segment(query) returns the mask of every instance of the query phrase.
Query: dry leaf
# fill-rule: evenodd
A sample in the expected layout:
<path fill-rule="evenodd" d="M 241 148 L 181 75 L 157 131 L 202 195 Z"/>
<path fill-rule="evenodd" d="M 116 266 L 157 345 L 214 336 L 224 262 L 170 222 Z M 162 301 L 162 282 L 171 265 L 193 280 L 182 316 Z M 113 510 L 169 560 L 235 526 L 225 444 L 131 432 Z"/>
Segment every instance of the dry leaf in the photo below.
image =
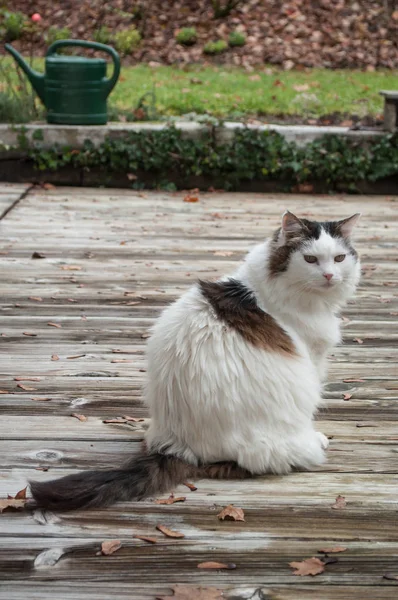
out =
<path fill-rule="evenodd" d="M 241 508 L 237 508 L 233 505 L 229 505 L 226 507 L 217 515 L 220 520 L 246 521 L 245 520 L 244 516 L 244 512 Z"/>
<path fill-rule="evenodd" d="M 108 424 L 115 424 L 113 423 L 120 424 L 127 423 L 128 421 L 127 419 L 121 418 L 117 418 L 113 419 L 103 420 L 103 423 Z"/>
<path fill-rule="evenodd" d="M 54 353 L 51 357 L 52 362 L 53 361 L 57 361 L 59 360 L 59 356 L 55 354 Z"/>
<path fill-rule="evenodd" d="M 290 562 L 288 565 L 294 569 L 293 575 L 304 576 L 314 576 L 319 574 L 323 572 L 325 567 L 324 562 L 317 558 L 313 557 L 304 560 L 300 562 Z"/>
<path fill-rule="evenodd" d="M 33 259 L 43 259 L 47 257 L 43 254 L 43 253 L 34 251 L 31 257 Z"/>
<path fill-rule="evenodd" d="M 142 339 L 147 339 L 149 338 L 151 334 L 147 333 L 143 333 L 141 336 Z"/>
<path fill-rule="evenodd" d="M 176 585 L 172 587 L 174 594 L 173 596 L 157 596 L 155 600 L 222 600 L 223 596 L 222 591 L 212 587 L 210 588 L 195 587 L 184 585 Z"/>
<path fill-rule="evenodd" d="M 366 381 L 364 379 L 344 379 L 343 382 L 345 383 L 364 382 Z"/>
<path fill-rule="evenodd" d="M 30 298 L 29 296 L 29 300 L 40 302 L 42 302 L 44 298 L 40 297 L 31 296 Z"/>
<path fill-rule="evenodd" d="M 62 328 L 62 325 L 58 324 L 59 323 L 48 322 L 47 325 L 53 327 L 58 328 Z"/>
<path fill-rule="evenodd" d="M 143 422 L 146 420 L 143 418 L 132 417 L 127 415 L 125 416 L 123 416 L 121 417 L 127 421 L 136 422 Z"/>
<path fill-rule="evenodd" d="M 55 190 L 56 188 L 56 186 L 50 183 L 42 183 L 41 186 L 43 189 L 48 190 Z"/>
<path fill-rule="evenodd" d="M 197 487 L 191 483 L 187 482 L 184 482 L 183 485 L 184 485 L 190 489 L 192 491 L 197 491 Z"/>
<path fill-rule="evenodd" d="M 199 197 L 194 195 L 188 194 L 184 197 L 183 201 L 189 203 L 195 203 L 199 201 Z"/>
<path fill-rule="evenodd" d="M 15 392 L 9 392 L 11 391 L 1 389 L 0 392 L 0 394 L 10 394 Z"/>
<path fill-rule="evenodd" d="M 352 398 L 352 394 L 348 393 L 345 393 L 343 396 L 343 400 L 350 400 Z"/>
<path fill-rule="evenodd" d="M 398 582 L 398 575 L 397 575 L 390 573 L 385 573 L 383 576 L 384 579 L 391 580 L 397 580 Z M 398 15 L 398 10 L 397 13 Z"/>
<path fill-rule="evenodd" d="M 354 338 L 353 341 L 357 342 L 359 344 L 363 344 L 363 340 L 359 338 Z"/>
<path fill-rule="evenodd" d="M 236 565 L 233 563 L 225 563 L 210 561 L 207 562 L 199 563 L 196 568 L 205 569 L 222 569 L 231 570 L 236 569 Z"/>
<path fill-rule="evenodd" d="M 10 496 L 7 497 L 10 499 L 19 499 L 17 500 L 24 499 L 25 501 L 26 497 L 27 485 L 26 487 L 17 492 L 17 493 L 14 497 Z"/>
<path fill-rule="evenodd" d="M 25 505 L 26 500 L 22 499 L 15 499 L 9 498 L 7 499 L 0 499 L 0 513 L 2 513 L 8 510 L 18 510 L 22 509 Z"/>
<path fill-rule="evenodd" d="M 80 355 L 75 355 L 65 357 L 68 359 L 78 359 L 83 357 L 87 355 L 86 354 L 82 354 Z"/>
<path fill-rule="evenodd" d="M 215 256 L 219 256 L 228 257 L 233 255 L 233 252 L 231 251 L 217 251 L 213 253 Z"/>
<path fill-rule="evenodd" d="M 18 382 L 17 387 L 25 391 L 36 391 L 37 389 L 37 388 L 26 386 Z"/>
<path fill-rule="evenodd" d="M 186 497 L 176 497 L 172 494 L 166 499 L 157 499 L 155 503 L 159 505 L 170 505 L 179 502 L 184 502 L 186 499 Z"/>
<path fill-rule="evenodd" d="M 157 539 L 152 537 L 143 536 L 139 535 L 134 535 L 133 537 L 140 540 L 153 544 L 157 543 Z"/>
<path fill-rule="evenodd" d="M 31 400 L 34 401 L 51 401 L 52 399 L 48 397 L 32 397 Z"/>
<path fill-rule="evenodd" d="M 120 540 L 108 540 L 110 541 L 106 541 L 102 542 L 101 547 L 101 553 L 104 555 L 108 556 L 112 554 L 121 548 L 121 544 Z"/>
<path fill-rule="evenodd" d="M 37 335 L 36 333 L 28 332 L 23 332 L 23 335 L 30 337 L 36 337 Z"/>
<path fill-rule="evenodd" d="M 333 553 L 338 553 L 343 552 L 347 550 L 347 548 L 339 546 L 336 546 L 336 547 L 321 549 L 317 551 L 320 553 L 330 554 Z"/>
<path fill-rule="evenodd" d="M 185 536 L 183 533 L 176 531 L 170 529 L 163 525 L 159 524 L 156 527 L 157 531 L 158 530 L 162 533 L 167 537 L 174 538 L 184 538 Z"/>
<path fill-rule="evenodd" d="M 378 427 L 378 424 L 376 423 L 369 422 L 365 422 L 363 423 L 357 423 L 356 426 L 357 428 L 368 427 Z"/>
<path fill-rule="evenodd" d="M 18 377 L 14 377 L 14 381 L 33 381 L 37 382 L 42 380 L 41 379 L 40 377 L 28 377 L 20 376 Z"/>
<path fill-rule="evenodd" d="M 82 414 L 72 413 L 71 416 L 77 419 L 82 422 L 88 421 L 86 416 Z"/>
<path fill-rule="evenodd" d="M 81 266 L 75 265 L 61 265 L 61 269 L 63 270 L 74 271 L 79 271 L 83 268 Z"/>
<path fill-rule="evenodd" d="M 332 509 L 342 509 L 346 508 L 346 504 L 345 497 L 338 495 L 334 504 L 332 505 L 331 506 Z"/>

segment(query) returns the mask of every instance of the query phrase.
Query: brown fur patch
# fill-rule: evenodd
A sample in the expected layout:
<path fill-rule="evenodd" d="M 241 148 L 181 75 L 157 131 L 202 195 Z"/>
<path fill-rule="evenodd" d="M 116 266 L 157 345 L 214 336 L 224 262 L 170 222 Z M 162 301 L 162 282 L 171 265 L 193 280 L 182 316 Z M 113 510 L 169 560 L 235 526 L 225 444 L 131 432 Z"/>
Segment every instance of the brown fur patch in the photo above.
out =
<path fill-rule="evenodd" d="M 296 351 L 292 339 L 278 324 L 273 317 L 258 307 L 254 294 L 240 282 L 233 279 L 219 282 L 200 281 L 199 285 L 202 293 L 209 302 L 219 318 L 235 330 L 248 342 L 257 347 L 272 351 L 295 355 Z"/>

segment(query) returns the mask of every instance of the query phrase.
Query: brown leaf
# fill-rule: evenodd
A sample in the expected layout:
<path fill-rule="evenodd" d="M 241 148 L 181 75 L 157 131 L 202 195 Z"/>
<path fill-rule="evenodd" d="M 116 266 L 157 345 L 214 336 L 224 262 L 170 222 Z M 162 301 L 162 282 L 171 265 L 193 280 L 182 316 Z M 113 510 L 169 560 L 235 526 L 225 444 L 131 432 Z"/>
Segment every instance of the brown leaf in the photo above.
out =
<path fill-rule="evenodd" d="M 357 342 L 359 344 L 363 344 L 363 340 L 360 338 L 354 338 L 353 341 Z"/>
<path fill-rule="evenodd" d="M 28 332 L 23 332 L 23 335 L 30 337 L 36 337 L 37 335 L 36 333 Z"/>
<path fill-rule="evenodd" d="M 183 585 L 176 585 L 172 587 L 174 594 L 173 596 L 157 596 L 155 600 L 222 600 L 223 596 L 222 591 L 212 587 L 210 588 L 195 587 Z"/>
<path fill-rule="evenodd" d="M 304 576 L 314 576 L 319 574 L 323 572 L 325 567 L 324 562 L 317 558 L 313 557 L 304 560 L 300 562 L 290 562 L 288 565 L 294 569 L 293 575 Z"/>
<path fill-rule="evenodd" d="M 391 580 L 397 580 L 398 582 L 398 575 L 397 575 L 390 573 L 385 573 L 383 576 L 384 579 Z M 398 10 L 397 13 L 398 15 Z"/>
<path fill-rule="evenodd" d="M 74 271 L 79 271 L 83 268 L 81 266 L 75 265 L 61 265 L 61 269 L 63 270 Z"/>
<path fill-rule="evenodd" d="M 350 400 L 352 398 L 352 394 L 348 393 L 345 393 L 343 396 L 343 400 Z"/>
<path fill-rule="evenodd" d="M 141 336 L 142 339 L 146 339 L 150 338 L 151 334 L 149 333 L 143 333 Z"/>
<path fill-rule="evenodd" d="M 134 535 L 133 537 L 140 540 L 153 544 L 157 543 L 157 539 L 152 537 L 143 536 L 139 535 Z"/>
<path fill-rule="evenodd" d="M 25 506 L 25 502 L 27 502 L 23 499 L 17 499 L 10 498 L 6 499 L 0 499 L 0 513 L 2 513 L 8 510 L 17 510 L 21 509 Z"/>
<path fill-rule="evenodd" d="M 245 521 L 244 515 L 244 511 L 240 508 L 236 508 L 236 507 L 232 505 L 229 505 L 226 507 L 217 515 L 220 520 L 244 521 Z"/>
<path fill-rule="evenodd" d="M 103 423 L 108 424 L 115 424 L 113 423 L 121 424 L 126 423 L 129 421 L 123 418 L 116 418 L 114 419 L 103 420 Z"/>
<path fill-rule="evenodd" d="M 31 257 L 33 259 L 43 259 L 47 257 L 43 254 L 43 253 L 34 251 Z"/>
<path fill-rule="evenodd" d="M 17 387 L 25 391 L 36 391 L 37 389 L 37 388 L 26 386 L 18 382 Z"/>
<path fill-rule="evenodd" d="M 72 413 L 71 416 L 77 419 L 82 422 L 83 422 L 87 421 L 87 417 L 85 415 L 76 413 Z"/>
<path fill-rule="evenodd" d="M 358 379 L 352 378 L 354 379 L 345 379 L 342 381 L 346 383 L 357 382 L 365 382 L 365 380 L 363 379 Z"/>
<path fill-rule="evenodd" d="M 143 418 L 132 417 L 127 415 L 125 416 L 123 416 L 121 417 L 127 421 L 132 422 L 143 422 L 146 420 Z"/>
<path fill-rule="evenodd" d="M 56 186 L 50 183 L 42 183 L 41 186 L 43 189 L 48 190 L 55 190 L 56 188 Z"/>
<path fill-rule="evenodd" d="M 368 427 L 378 427 L 378 425 L 377 423 L 369 422 L 365 422 L 363 423 L 357 423 L 356 426 L 357 428 Z"/>
<path fill-rule="evenodd" d="M 108 556 L 114 553 L 121 548 L 121 544 L 120 540 L 110 540 L 102 542 L 101 547 L 101 553 L 104 555 Z"/>
<path fill-rule="evenodd" d="M 198 563 L 197 568 L 204 569 L 220 569 L 231 570 L 236 569 L 236 564 L 232 563 L 225 563 L 210 561 L 206 562 Z"/>
<path fill-rule="evenodd" d="M 59 360 L 59 356 L 55 354 L 54 353 L 51 357 L 52 362 L 53 361 L 57 361 Z"/>
<path fill-rule="evenodd" d="M 170 505 L 179 502 L 184 502 L 186 499 L 186 497 L 176 497 L 172 494 L 166 499 L 157 499 L 155 503 L 159 505 Z"/>
<path fill-rule="evenodd" d="M 176 531 L 170 529 L 163 525 L 159 524 L 157 526 L 156 524 L 156 529 L 160 531 L 162 533 L 167 537 L 174 538 L 184 538 L 185 536 L 183 533 Z"/>
<path fill-rule="evenodd" d="M 338 495 L 334 504 L 332 505 L 331 506 L 332 509 L 342 509 L 346 508 L 346 501 L 344 496 Z"/>
<path fill-rule="evenodd" d="M 199 197 L 194 195 L 188 194 L 184 197 L 183 201 L 189 203 L 195 203 L 199 201 Z"/>
<path fill-rule="evenodd" d="M 75 355 L 65 357 L 68 359 L 78 359 L 83 357 L 87 355 L 86 354 L 82 354 L 80 355 Z"/>
<path fill-rule="evenodd" d="M 33 381 L 37 382 L 41 380 L 41 378 L 39 377 L 30 377 L 20 376 L 18 377 L 14 377 L 14 381 Z"/>
<path fill-rule="evenodd" d="M 197 487 L 191 483 L 187 482 L 184 482 L 183 485 L 184 485 L 190 489 L 192 491 L 197 491 Z"/>
<path fill-rule="evenodd" d="M 26 500 L 26 496 L 27 486 L 26 487 L 17 492 L 17 493 L 14 497 L 10 496 L 7 497 L 10 499 L 16 499 L 20 500 L 21 499 Z"/>
<path fill-rule="evenodd" d="M 332 553 L 338 553 L 343 552 L 347 550 L 347 548 L 339 546 L 337 546 L 335 547 L 327 548 L 318 550 L 319 553 L 331 554 Z"/>
<path fill-rule="evenodd" d="M 53 398 L 45 397 L 32 397 L 31 400 L 34 401 L 51 401 L 52 399 Z"/>
<path fill-rule="evenodd" d="M 29 300 L 40 302 L 42 302 L 44 298 L 40 297 L 31 296 L 30 298 L 29 296 Z"/>
<path fill-rule="evenodd" d="M 53 327 L 58 328 L 62 328 L 62 325 L 57 323 L 49 322 L 48 321 L 47 325 Z"/>

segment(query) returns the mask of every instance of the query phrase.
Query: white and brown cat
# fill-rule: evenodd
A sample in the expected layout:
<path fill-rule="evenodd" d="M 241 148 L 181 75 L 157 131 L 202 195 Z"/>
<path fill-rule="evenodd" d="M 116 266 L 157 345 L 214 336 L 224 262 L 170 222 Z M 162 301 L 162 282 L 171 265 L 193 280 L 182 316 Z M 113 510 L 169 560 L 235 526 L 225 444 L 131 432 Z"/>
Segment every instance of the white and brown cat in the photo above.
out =
<path fill-rule="evenodd" d="M 240 478 L 268 473 L 285 474 L 294 469 L 310 470 L 324 461 L 328 439 L 314 428 L 313 416 L 321 401 L 321 386 L 326 377 L 326 359 L 328 353 L 340 340 L 338 311 L 354 293 L 360 277 L 360 261 L 351 244 L 351 234 L 360 214 L 338 221 L 320 222 L 301 219 L 287 211 L 283 216 L 281 226 L 272 237 L 252 250 L 234 274 L 216 281 L 200 281 L 165 310 L 154 326 L 147 348 L 147 383 L 144 396 L 151 418 L 143 453 L 119 469 L 83 472 L 52 481 L 29 483 L 36 506 L 62 510 L 109 505 L 118 500 L 136 500 L 166 491 L 189 478 Z"/>

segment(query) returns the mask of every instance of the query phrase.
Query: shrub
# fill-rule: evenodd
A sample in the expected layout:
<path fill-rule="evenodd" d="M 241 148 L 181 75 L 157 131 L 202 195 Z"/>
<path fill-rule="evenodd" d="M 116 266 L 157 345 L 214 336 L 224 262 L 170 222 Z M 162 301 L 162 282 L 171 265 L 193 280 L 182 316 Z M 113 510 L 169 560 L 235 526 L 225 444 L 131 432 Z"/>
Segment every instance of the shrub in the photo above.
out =
<path fill-rule="evenodd" d="M 61 40 L 69 39 L 72 37 L 72 33 L 68 27 L 59 28 L 55 26 L 51 26 L 47 31 L 45 38 L 48 45 L 50 45 L 55 42 Z"/>
<path fill-rule="evenodd" d="M 246 35 L 243 33 L 238 31 L 234 31 L 229 34 L 228 42 L 230 47 L 243 46 L 244 46 L 246 42 Z"/>
<path fill-rule="evenodd" d="M 109 44 L 109 43 L 111 39 L 111 32 L 109 28 L 105 26 L 102 26 L 94 32 L 93 37 L 94 41 L 100 43 L 105 44 Z"/>
<path fill-rule="evenodd" d="M 206 54 L 214 55 L 219 54 L 227 50 L 228 46 L 227 42 L 223 40 L 217 40 L 219 41 L 208 42 L 204 47 L 203 52 Z"/>
<path fill-rule="evenodd" d="M 114 43 L 117 51 L 124 55 L 131 53 L 139 44 L 141 40 L 141 36 L 139 32 L 135 27 L 136 26 L 131 26 L 130 28 L 117 32 L 114 37 Z"/>
<path fill-rule="evenodd" d="M 24 14 L 20 12 L 16 12 L 2 11 L 3 20 L 2 21 L 1 32 L 2 36 L 6 42 L 11 42 L 15 40 L 20 38 L 22 34 L 27 23 L 26 19 Z"/>
<path fill-rule="evenodd" d="M 194 45 L 197 40 L 197 33 L 195 28 L 193 27 L 186 27 L 179 30 L 176 35 L 176 40 L 179 44 L 187 46 Z"/>
<path fill-rule="evenodd" d="M 42 108 L 37 109 L 34 99 L 30 93 L 22 94 L 18 96 L 7 92 L 0 92 L 0 123 L 26 123 L 44 117 L 44 112 Z"/>

